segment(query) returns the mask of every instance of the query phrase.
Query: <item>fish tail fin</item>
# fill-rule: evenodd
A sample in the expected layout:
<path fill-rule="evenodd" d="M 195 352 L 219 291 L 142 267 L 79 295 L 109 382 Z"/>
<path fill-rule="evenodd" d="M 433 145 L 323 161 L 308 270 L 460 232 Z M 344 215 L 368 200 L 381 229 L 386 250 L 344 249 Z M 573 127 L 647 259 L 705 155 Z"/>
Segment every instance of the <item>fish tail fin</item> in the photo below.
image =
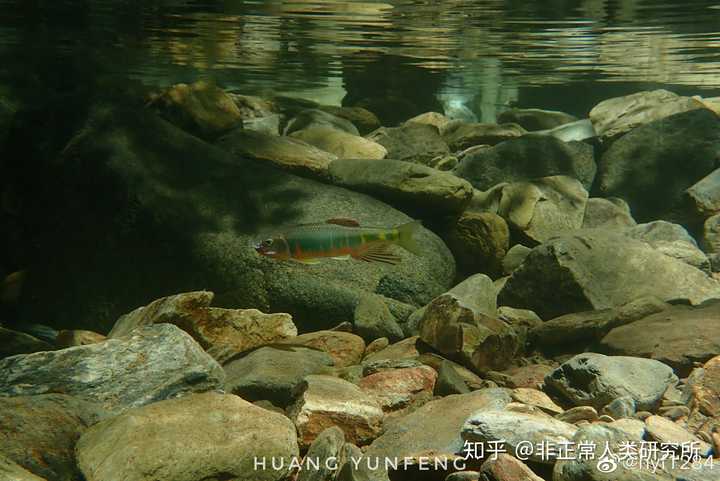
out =
<path fill-rule="evenodd" d="M 398 244 L 406 250 L 418 256 L 422 256 L 422 250 L 415 240 L 415 235 L 422 226 L 422 222 L 417 220 L 398 226 L 397 228 L 399 232 L 399 237 Z"/>

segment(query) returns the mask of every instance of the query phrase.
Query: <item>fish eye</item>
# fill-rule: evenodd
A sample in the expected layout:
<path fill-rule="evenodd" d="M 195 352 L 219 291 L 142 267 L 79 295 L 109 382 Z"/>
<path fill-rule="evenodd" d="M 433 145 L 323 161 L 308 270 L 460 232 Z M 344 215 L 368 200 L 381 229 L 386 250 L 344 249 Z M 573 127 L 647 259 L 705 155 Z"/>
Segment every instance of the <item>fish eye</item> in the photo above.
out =
<path fill-rule="evenodd" d="M 273 243 L 273 239 L 267 239 L 262 242 L 262 244 L 265 246 L 271 246 Z"/>

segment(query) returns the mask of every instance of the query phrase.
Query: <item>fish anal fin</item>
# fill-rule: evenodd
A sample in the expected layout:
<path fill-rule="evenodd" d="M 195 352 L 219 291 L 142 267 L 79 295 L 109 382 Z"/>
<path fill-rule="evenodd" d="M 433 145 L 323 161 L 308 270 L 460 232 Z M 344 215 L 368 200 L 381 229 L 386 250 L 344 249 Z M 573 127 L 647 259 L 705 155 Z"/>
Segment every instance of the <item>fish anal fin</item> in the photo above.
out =
<path fill-rule="evenodd" d="M 347 255 L 337 256 L 332 257 L 332 259 L 339 260 L 343 261 L 351 259 L 351 257 L 348 253 Z"/>
<path fill-rule="evenodd" d="M 361 227 L 358 221 L 354 219 L 348 218 L 333 218 L 326 220 L 326 224 L 332 224 L 349 227 Z"/>
<path fill-rule="evenodd" d="M 295 261 L 303 264 L 310 265 L 316 265 L 320 263 L 321 262 L 319 259 L 315 258 L 309 258 L 305 259 L 292 259 Z"/>
<path fill-rule="evenodd" d="M 401 261 L 400 257 L 390 252 L 388 243 L 380 243 L 369 246 L 364 252 L 357 256 L 357 258 L 366 262 L 379 262 L 393 265 L 397 264 Z"/>

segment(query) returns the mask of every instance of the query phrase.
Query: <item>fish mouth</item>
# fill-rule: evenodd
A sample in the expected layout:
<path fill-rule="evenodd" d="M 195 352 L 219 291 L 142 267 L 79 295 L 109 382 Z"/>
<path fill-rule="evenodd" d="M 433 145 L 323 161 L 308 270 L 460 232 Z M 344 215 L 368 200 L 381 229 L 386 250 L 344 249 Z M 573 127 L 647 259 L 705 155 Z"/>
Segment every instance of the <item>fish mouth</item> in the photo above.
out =
<path fill-rule="evenodd" d="M 269 249 L 261 243 L 254 243 L 252 246 L 253 248 L 258 254 L 267 256 L 271 256 L 276 254 L 277 252 L 273 250 Z"/>

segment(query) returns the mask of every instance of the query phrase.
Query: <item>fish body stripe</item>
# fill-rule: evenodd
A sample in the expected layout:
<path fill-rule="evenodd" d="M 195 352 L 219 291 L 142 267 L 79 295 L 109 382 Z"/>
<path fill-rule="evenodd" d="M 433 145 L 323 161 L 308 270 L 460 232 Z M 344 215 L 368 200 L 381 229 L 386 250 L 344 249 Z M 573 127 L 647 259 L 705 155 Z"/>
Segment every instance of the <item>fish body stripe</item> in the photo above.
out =
<path fill-rule="evenodd" d="M 393 242 L 399 239 L 398 229 L 355 228 L 338 226 L 323 226 L 304 226 L 286 234 L 286 239 L 291 257 L 298 259 L 307 259 L 319 257 L 338 257 L 347 255 L 358 256 L 371 244 L 379 242 Z"/>

